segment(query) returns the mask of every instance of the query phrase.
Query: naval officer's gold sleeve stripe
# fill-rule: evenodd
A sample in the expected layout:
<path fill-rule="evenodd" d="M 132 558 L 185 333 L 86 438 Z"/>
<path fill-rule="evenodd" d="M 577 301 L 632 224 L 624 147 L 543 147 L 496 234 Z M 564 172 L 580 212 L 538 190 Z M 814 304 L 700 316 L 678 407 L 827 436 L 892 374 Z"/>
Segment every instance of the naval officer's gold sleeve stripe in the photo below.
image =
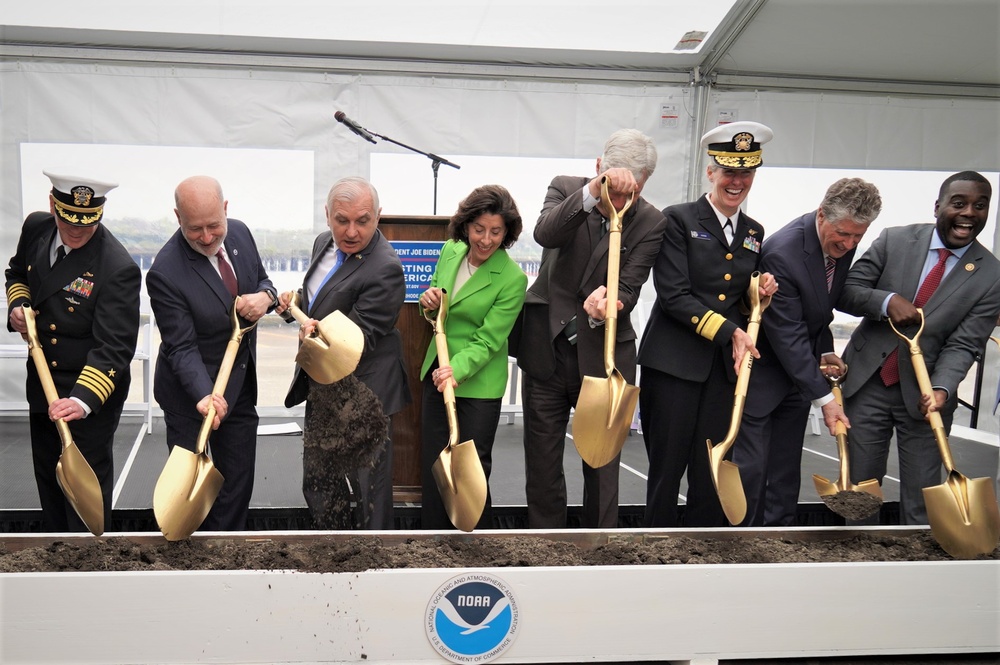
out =
<path fill-rule="evenodd" d="M 76 383 L 88 389 L 96 395 L 100 400 L 102 404 L 105 402 L 110 395 L 102 386 L 95 384 L 90 380 L 88 378 L 81 375 Z"/>
<path fill-rule="evenodd" d="M 715 312 L 708 310 L 702 317 L 700 323 L 696 329 L 696 333 L 712 341 L 721 327 L 726 320 L 723 316 Z"/>
<path fill-rule="evenodd" d="M 96 382 L 104 386 L 109 393 L 113 391 L 115 387 L 115 383 L 103 373 L 91 366 L 85 366 L 81 374 L 82 375 L 87 376 Z"/>
<path fill-rule="evenodd" d="M 7 297 L 8 303 L 20 298 L 26 298 L 30 299 L 30 291 L 26 284 L 20 283 L 16 283 L 7 288 Z"/>

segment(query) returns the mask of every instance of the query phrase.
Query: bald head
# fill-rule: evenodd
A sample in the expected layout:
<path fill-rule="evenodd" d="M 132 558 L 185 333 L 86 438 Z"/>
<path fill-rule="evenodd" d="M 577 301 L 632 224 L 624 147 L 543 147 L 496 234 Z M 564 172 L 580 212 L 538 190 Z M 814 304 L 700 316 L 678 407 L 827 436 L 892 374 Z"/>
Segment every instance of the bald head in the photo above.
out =
<path fill-rule="evenodd" d="M 221 186 L 217 180 L 208 176 L 192 176 L 181 182 L 175 189 L 175 212 L 182 232 L 189 245 L 197 252 L 209 256 L 215 255 L 225 239 L 227 232 L 227 202 L 224 198 Z"/>

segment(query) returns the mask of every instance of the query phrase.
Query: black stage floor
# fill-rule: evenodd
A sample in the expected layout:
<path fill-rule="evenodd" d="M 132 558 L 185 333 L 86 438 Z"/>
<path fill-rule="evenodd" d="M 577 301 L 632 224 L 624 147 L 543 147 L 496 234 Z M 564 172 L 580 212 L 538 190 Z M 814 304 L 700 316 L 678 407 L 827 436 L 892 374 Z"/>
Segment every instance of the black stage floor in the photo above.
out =
<path fill-rule="evenodd" d="M 251 529 L 295 529 L 311 527 L 301 490 L 302 454 L 301 417 L 262 418 L 258 444 L 256 478 L 251 507 Z M 114 499 L 114 521 L 109 531 L 157 530 L 152 515 L 152 493 L 156 481 L 168 455 L 162 419 L 154 418 L 152 433 L 146 433 L 142 418 L 126 414 L 122 419 L 115 442 L 116 485 Z M 39 505 L 32 472 L 27 417 L 8 413 L 0 421 L 0 532 L 31 531 L 41 529 Z M 501 421 L 496 438 L 491 486 L 499 528 L 526 528 L 522 426 L 519 416 L 508 423 Z M 804 525 L 834 525 L 843 523 L 820 502 L 811 477 L 814 473 L 835 481 L 839 474 L 835 440 L 823 430 L 821 435 L 805 433 L 800 497 L 799 522 Z M 955 427 L 950 440 L 956 468 L 968 477 L 997 477 L 998 449 L 995 419 L 988 415 L 980 424 L 994 431 Z M 641 433 L 631 432 L 623 450 L 620 472 L 620 526 L 641 527 L 645 499 L 647 463 Z M 564 459 L 570 508 L 570 527 L 578 523 L 582 491 L 581 461 L 568 435 Z M 889 467 L 883 490 L 886 499 L 881 521 L 891 524 L 898 521 L 898 465 L 894 449 L 890 454 Z M 396 503 L 396 528 L 419 528 L 419 506 L 409 503 Z M 273 430 L 296 430 L 291 434 L 274 434 Z M 681 484 L 682 501 L 686 485 Z"/>

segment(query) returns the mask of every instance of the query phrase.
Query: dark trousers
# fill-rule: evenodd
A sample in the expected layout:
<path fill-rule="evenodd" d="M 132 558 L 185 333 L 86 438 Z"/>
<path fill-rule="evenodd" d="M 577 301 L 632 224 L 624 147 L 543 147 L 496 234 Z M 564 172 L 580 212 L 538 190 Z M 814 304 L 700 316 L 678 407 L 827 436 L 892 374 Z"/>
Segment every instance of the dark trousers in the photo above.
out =
<path fill-rule="evenodd" d="M 580 392 L 581 382 L 576 349 L 560 334 L 554 343 L 555 370 L 552 376 L 544 380 L 533 379 L 527 372 L 522 373 L 526 493 L 529 528 L 558 529 L 567 527 L 567 495 L 563 458 L 567 426 L 571 408 L 575 407 Z M 603 467 L 595 469 L 581 461 L 584 482 L 582 526 L 592 528 L 616 528 L 618 521 L 619 472 L 620 455 Z"/>
<path fill-rule="evenodd" d="M 67 499 L 59 486 L 56 476 L 56 467 L 62 452 L 62 444 L 56 427 L 46 413 L 31 413 L 29 418 L 35 479 L 39 495 L 45 529 L 52 532 L 82 532 L 88 530 Z M 103 497 L 105 530 L 111 530 L 112 500 L 114 481 L 113 448 L 114 438 L 129 385 L 127 381 L 116 388 L 116 395 L 120 392 L 121 397 L 114 397 L 97 412 L 91 414 L 85 419 L 68 422 L 73 441 L 95 473 L 100 483 Z"/>
<path fill-rule="evenodd" d="M 358 469 L 348 476 L 356 501 L 355 523 L 359 528 L 369 530 L 392 530 L 394 525 L 392 467 L 393 463 L 392 426 L 391 416 L 388 428 L 388 437 L 383 448 L 371 466 Z"/>
<path fill-rule="evenodd" d="M 756 416 L 744 411 L 738 436 L 732 448 L 732 461 L 738 466 L 747 503 L 747 511 L 743 526 L 790 526 L 795 525 L 801 478 L 801 460 L 804 435 L 809 416 L 810 404 L 795 387 L 767 414 Z"/>
<path fill-rule="evenodd" d="M 256 454 L 258 418 L 251 390 L 245 386 L 235 405 L 229 404 L 229 412 L 218 429 L 209 434 L 208 450 L 216 469 L 222 474 L 224 481 L 218 496 L 207 516 L 198 531 L 241 531 L 247 529 L 247 519 L 254 483 Z M 196 448 L 197 438 L 204 419 L 164 411 L 167 444 L 170 449 L 177 445 L 194 452 Z"/>
<path fill-rule="evenodd" d="M 421 504 L 421 528 L 426 529 L 453 529 L 431 469 L 440 453 L 448 445 L 449 431 L 446 409 L 443 396 L 435 387 L 429 371 L 423 383 L 421 466 L 422 497 Z M 456 398 L 459 442 L 473 441 L 488 482 L 492 464 L 492 452 L 501 409 L 501 399 Z M 489 529 L 494 527 L 490 493 L 488 489 L 484 510 L 475 529 Z"/>
<path fill-rule="evenodd" d="M 645 527 L 714 527 L 728 525 L 711 477 L 707 441 L 717 444 L 725 437 L 732 414 L 734 386 L 728 379 L 721 351 L 716 351 L 708 379 L 703 382 L 683 380 L 644 365 L 641 372 L 640 413 L 644 440 L 649 460 Z M 686 471 L 688 483 L 687 499 L 683 521 L 678 518 L 678 502 L 680 483 Z"/>

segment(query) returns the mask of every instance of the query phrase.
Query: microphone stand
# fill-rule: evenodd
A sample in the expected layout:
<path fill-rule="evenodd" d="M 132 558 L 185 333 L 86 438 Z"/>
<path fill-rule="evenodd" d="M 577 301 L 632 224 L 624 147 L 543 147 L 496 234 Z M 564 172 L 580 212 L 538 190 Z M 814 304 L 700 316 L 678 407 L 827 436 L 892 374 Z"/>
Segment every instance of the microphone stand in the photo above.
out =
<path fill-rule="evenodd" d="M 459 170 L 461 167 L 440 156 L 417 149 L 384 135 L 368 130 L 370 134 L 380 138 L 416 153 L 426 156 L 432 161 L 433 181 L 433 214 L 436 215 L 437 211 L 437 190 L 439 166 L 443 164 Z"/>

